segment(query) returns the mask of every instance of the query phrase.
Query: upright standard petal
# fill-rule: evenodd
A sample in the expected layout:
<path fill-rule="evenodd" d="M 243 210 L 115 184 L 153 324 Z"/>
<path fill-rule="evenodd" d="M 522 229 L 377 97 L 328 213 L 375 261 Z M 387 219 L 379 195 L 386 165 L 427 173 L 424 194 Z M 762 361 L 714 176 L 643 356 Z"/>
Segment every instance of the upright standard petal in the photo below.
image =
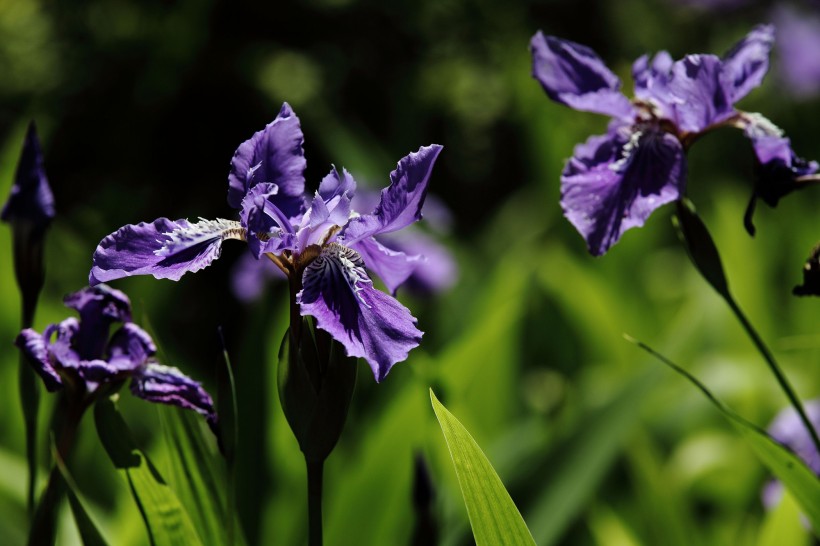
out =
<path fill-rule="evenodd" d="M 684 190 L 686 167 L 683 149 L 679 141 L 670 134 L 650 129 L 626 135 L 616 128 L 612 128 L 610 133 L 604 136 L 594 136 L 576 147 L 574 155 L 568 162 L 561 177 L 562 189 L 561 204 L 565 215 L 586 240 L 590 252 L 594 255 L 602 255 L 630 228 L 642 226 L 653 211 L 664 204 L 678 199 Z"/>
<path fill-rule="evenodd" d="M 77 310 L 80 315 L 80 326 L 71 344 L 83 360 L 101 359 L 108 340 L 110 325 L 115 322 L 131 322 L 131 308 L 130 301 L 124 293 L 101 284 L 93 287 L 88 287 L 64 297 L 64 303 L 67 307 Z"/>
<path fill-rule="evenodd" d="M 166 218 L 160 218 L 151 223 L 142 223 L 135 225 L 126 225 L 103 239 L 94 254 L 89 280 L 91 286 L 128 276 L 149 274 L 159 279 L 164 278 L 179 280 L 186 272 L 195 272 L 207 266 L 221 255 L 221 244 L 226 239 L 246 240 L 246 231 L 238 222 L 220 219 L 191 223 L 184 219 L 173 221 Z"/>
<path fill-rule="evenodd" d="M 48 392 L 54 392 L 62 388 L 62 379 L 52 365 L 46 345 L 47 341 L 44 337 L 32 329 L 29 328 L 22 331 L 16 339 L 15 343 L 18 347 L 27 357 L 29 362 L 37 373 L 42 379 Z"/>
<path fill-rule="evenodd" d="M 172 405 L 193 410 L 208 418 L 209 422 L 215 420 L 215 413 L 212 399 L 199 383 L 191 379 L 176 368 L 165 366 L 155 363 L 148 363 L 133 375 L 130 388 L 134 395 L 148 401 Z"/>
<path fill-rule="evenodd" d="M 723 70 L 720 59 L 713 55 L 688 55 L 683 59 L 674 63 L 669 81 L 665 84 L 666 103 L 670 105 L 674 113 L 674 121 L 680 131 L 698 133 L 717 123 L 725 120 L 734 113 L 731 97 L 723 79 Z"/>
<path fill-rule="evenodd" d="M 361 216 L 350 221 L 344 233 L 345 244 L 352 244 L 368 237 L 401 229 L 422 218 L 421 210 L 426 196 L 429 178 L 435 162 L 442 149 L 441 145 L 430 145 L 406 156 L 398 164 L 396 169 L 390 174 L 391 184 L 382 191 L 379 203 L 372 214 Z"/>
<path fill-rule="evenodd" d="M 46 176 L 41 148 L 34 123 L 32 121 L 28 128 L 20 159 L 16 168 L 14 183 L 8 200 L 0 213 L 0 219 L 6 222 L 28 222 L 38 231 L 45 229 L 55 217 L 54 198 Z"/>
<path fill-rule="evenodd" d="M 606 67 L 604 63 L 592 49 L 576 43 L 551 36 L 545 36 L 540 30 L 530 41 L 530 49 L 533 59 L 532 76 L 539 81 L 547 94 L 552 100 L 579 110 L 599 113 L 626 120 L 634 117 L 634 109 L 627 98 L 620 91 L 620 79 Z"/>
<path fill-rule="evenodd" d="M 324 248 L 322 254 L 307 267 L 303 276 L 303 290 L 296 295 L 301 314 L 313 316 L 316 320 L 317 327 L 326 331 L 346 348 L 348 356 L 364 358 L 371 367 L 377 382 L 383 379 L 395 363 L 405 360 L 410 350 L 419 344 L 422 334 L 415 326 L 415 319 L 406 308 L 393 298 L 373 288 L 372 283 L 365 273 L 362 258 L 353 250 L 334 243 Z"/>
<path fill-rule="evenodd" d="M 761 84 L 769 65 L 769 55 L 774 43 L 774 27 L 770 25 L 758 25 L 748 35 L 734 46 L 723 58 L 722 77 L 725 83 L 732 104 L 743 98 L 753 89 Z"/>
<path fill-rule="evenodd" d="M 233 208 L 239 209 L 246 193 L 255 185 L 261 183 L 272 183 L 278 185 L 279 191 L 272 202 L 290 218 L 297 216 L 304 210 L 304 172 L 306 163 L 302 146 L 304 140 L 299 120 L 289 105 L 285 103 L 274 121 L 240 145 L 233 156 L 229 178 L 228 201 Z"/>

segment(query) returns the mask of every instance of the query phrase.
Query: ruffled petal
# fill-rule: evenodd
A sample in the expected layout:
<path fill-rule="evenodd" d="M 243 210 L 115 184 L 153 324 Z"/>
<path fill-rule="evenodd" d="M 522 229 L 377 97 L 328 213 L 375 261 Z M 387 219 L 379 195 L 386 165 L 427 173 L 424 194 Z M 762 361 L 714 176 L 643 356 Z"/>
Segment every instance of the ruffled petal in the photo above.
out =
<path fill-rule="evenodd" d="M 112 368 L 119 372 L 136 370 L 147 362 L 156 352 L 157 348 L 149 334 L 134 323 L 127 323 L 114 333 L 108 346 L 109 354 L 108 361 Z"/>
<path fill-rule="evenodd" d="M 365 273 L 362 258 L 354 250 L 332 243 L 306 269 L 303 276 L 303 290 L 296 295 L 302 316 L 309 315 L 314 317 L 318 328 L 326 331 L 346 348 L 348 356 L 364 358 L 371 367 L 377 382 L 384 378 L 395 363 L 406 359 L 409 351 L 419 344 L 422 334 L 415 326 L 416 320 L 405 307 L 392 297 L 373 288 L 372 283 Z"/>
<path fill-rule="evenodd" d="M 687 55 L 684 59 L 674 62 L 669 80 L 665 85 L 665 103 L 671 106 L 674 112 L 674 120 L 679 130 L 696 133 L 702 131 L 711 125 L 723 121 L 734 113 L 733 102 L 729 91 L 724 83 L 722 64 L 719 58 L 713 55 Z"/>
<path fill-rule="evenodd" d="M 540 30 L 530 41 L 530 49 L 533 59 L 532 76 L 539 81 L 549 97 L 553 100 L 579 110 L 603 114 L 626 120 L 631 119 L 635 112 L 629 101 L 620 91 L 620 79 L 606 67 L 604 63 L 592 49 L 576 43 L 551 36 L 545 36 Z"/>
<path fill-rule="evenodd" d="M 51 363 L 46 345 L 46 338 L 30 328 L 22 331 L 15 340 L 15 344 L 27 356 L 27 361 L 31 364 L 35 371 L 42 379 L 48 392 L 55 392 L 63 387 L 61 378 Z"/>
<path fill-rule="evenodd" d="M 221 242 L 226 239 L 246 239 L 246 231 L 238 222 L 220 219 L 216 220 L 207 220 L 191 223 L 184 219 L 173 221 L 166 218 L 160 218 L 151 223 L 124 226 L 101 241 L 93 257 L 93 265 L 89 278 L 89 285 L 93 285 L 129 276 L 150 274 L 159 279 L 164 278 L 179 280 L 186 272 L 195 272 L 207 266 L 221 255 Z"/>
<path fill-rule="evenodd" d="M 406 156 L 398 164 L 396 170 L 390 173 L 391 184 L 381 191 L 381 197 L 378 205 L 372 214 L 361 216 L 350 221 L 344 233 L 345 244 L 351 244 L 368 237 L 401 229 L 422 218 L 421 210 L 426 196 L 429 178 L 435 162 L 442 149 L 441 145 L 430 145 Z"/>
<path fill-rule="evenodd" d="M 274 183 L 279 189 L 272 202 L 290 218 L 297 216 L 304 210 L 304 172 L 306 165 L 302 146 L 304 140 L 299 120 L 289 105 L 284 103 L 276 119 L 239 146 L 232 159 L 229 177 L 228 202 L 234 208 L 239 209 L 246 193 L 255 185 L 261 183 Z"/>
<path fill-rule="evenodd" d="M 590 252 L 594 255 L 602 255 L 630 228 L 642 226 L 653 211 L 664 204 L 678 199 L 684 190 L 686 169 L 684 154 L 681 144 L 673 135 L 658 131 L 649 131 L 626 134 L 614 128 L 608 135 L 591 137 L 587 142 L 576 147 L 573 158 L 568 161 L 561 178 L 562 186 L 561 204 L 565 215 L 586 240 Z"/>
<path fill-rule="evenodd" d="M 774 27 L 770 25 L 758 25 L 746 37 L 739 42 L 724 56 L 723 61 L 722 77 L 725 83 L 732 104 L 743 98 L 753 89 L 761 84 L 769 66 L 769 55 L 774 43 Z"/>
<path fill-rule="evenodd" d="M 355 180 L 346 169 L 343 169 L 341 175 L 334 166 L 328 175 L 326 175 L 320 183 L 318 191 L 319 195 L 327 202 L 337 196 L 346 195 L 350 198 L 354 195 L 357 185 Z"/>
<path fill-rule="evenodd" d="M 12 222 L 23 221 L 31 224 L 39 232 L 47 227 L 55 216 L 54 198 L 46 176 L 41 148 L 34 123 L 30 122 L 28 129 L 9 198 L 0 213 L 0 219 L 6 222 Z"/>
<path fill-rule="evenodd" d="M 378 275 L 391 293 L 395 295 L 396 289 L 407 280 L 419 266 L 425 264 L 426 260 L 422 255 L 408 255 L 401 251 L 388 248 L 372 238 L 360 241 L 350 246 L 361 255 L 367 268 Z"/>
<path fill-rule="evenodd" d="M 133 377 L 130 388 L 134 395 L 148 401 L 177 406 L 182 408 L 194 410 L 207 418 L 211 422 L 215 420 L 215 413 L 212 399 L 199 383 L 191 379 L 176 368 L 165 366 L 155 363 L 149 363 L 138 371 Z"/>

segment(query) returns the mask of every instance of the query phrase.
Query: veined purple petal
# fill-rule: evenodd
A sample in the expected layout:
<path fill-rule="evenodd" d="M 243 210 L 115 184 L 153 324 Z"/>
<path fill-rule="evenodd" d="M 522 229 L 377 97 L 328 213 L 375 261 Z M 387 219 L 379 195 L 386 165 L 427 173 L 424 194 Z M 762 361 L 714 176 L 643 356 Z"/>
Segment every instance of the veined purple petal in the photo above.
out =
<path fill-rule="evenodd" d="M 191 379 L 176 368 L 150 363 L 143 367 L 133 376 L 130 388 L 134 395 L 148 401 L 172 405 L 193 410 L 203 415 L 210 420 L 215 419 L 215 414 L 212 399 L 199 383 Z"/>
<path fill-rule="evenodd" d="M 372 214 L 361 216 L 350 221 L 344 233 L 346 244 L 352 244 L 365 238 L 383 233 L 389 233 L 403 228 L 422 218 L 421 210 L 426 196 L 429 178 L 435 161 L 442 149 L 441 145 L 430 145 L 419 149 L 417 153 L 410 153 L 399 162 L 396 169 L 390 174 L 391 184 L 381 191 L 381 197 L 378 205 Z"/>
<path fill-rule="evenodd" d="M 131 307 L 129 298 L 121 291 L 111 288 L 103 284 L 92 287 L 88 287 L 64 297 L 64 303 L 67 307 L 77 310 L 80 315 L 79 329 L 72 342 L 74 348 L 82 359 L 96 359 L 101 358 L 109 336 L 109 326 L 115 322 L 131 322 Z"/>
<path fill-rule="evenodd" d="M 611 72 L 597 54 L 591 48 L 566 40 L 544 35 L 540 30 L 531 40 L 530 47 L 533 59 L 532 76 L 539 81 L 549 97 L 553 100 L 579 110 L 599 113 L 626 120 L 634 118 L 634 109 L 628 100 L 620 91 L 620 81 L 615 74 Z"/>
<path fill-rule="evenodd" d="M 273 202 L 289 219 L 298 216 L 304 209 L 304 172 L 306 164 L 302 147 L 304 139 L 298 118 L 288 104 L 284 103 L 276 119 L 239 146 L 232 159 L 229 177 L 228 202 L 234 208 L 240 208 L 244 197 L 251 188 L 260 183 L 272 183 L 278 185 L 279 191 L 273 198 Z"/>
<path fill-rule="evenodd" d="M 156 353 L 157 349 L 150 335 L 134 323 L 127 323 L 114 333 L 108 345 L 109 356 L 108 361 L 113 369 L 119 371 L 131 371 L 136 370 L 143 365 Z"/>
<path fill-rule="evenodd" d="M 179 280 L 186 272 L 195 272 L 207 266 L 221 255 L 221 242 L 226 239 L 245 240 L 246 231 L 238 222 L 220 219 L 216 220 L 201 220 L 194 224 L 184 219 L 173 221 L 166 218 L 160 218 L 151 223 L 124 226 L 101 241 L 93 257 L 93 264 L 88 283 L 93 286 L 100 283 L 129 276 L 150 274 L 159 279 L 164 278 Z"/>
<path fill-rule="evenodd" d="M 365 273 L 362 258 L 353 250 L 334 243 L 324 248 L 322 254 L 307 267 L 303 276 L 303 290 L 296 295 L 301 314 L 314 316 L 318 328 L 326 331 L 346 348 L 348 356 L 364 358 L 371 367 L 377 382 L 384 378 L 395 363 L 406 359 L 409 351 L 418 345 L 422 335 L 415 325 L 416 320 L 405 307 L 392 297 L 373 288 L 372 283 Z"/>
<path fill-rule="evenodd" d="M 424 264 L 426 260 L 423 256 L 417 255 L 410 256 L 401 251 L 391 249 L 384 246 L 373 238 L 369 238 L 357 242 L 350 246 L 360 254 L 366 267 L 377 274 L 382 280 L 390 292 L 395 295 L 397 288 L 406 281 L 419 266 Z"/>
<path fill-rule="evenodd" d="M 32 224 L 35 230 L 43 230 L 48 226 L 55 215 L 54 198 L 46 176 L 41 148 L 33 120 L 29 125 L 9 198 L 0 213 L 0 218 L 5 222 L 23 221 Z"/>
<path fill-rule="evenodd" d="M 674 120 L 679 129 L 688 132 L 701 132 L 711 125 L 723 121 L 734 113 L 731 97 L 724 83 L 722 64 L 719 58 L 713 55 L 688 55 L 683 59 L 674 63 L 672 68 L 671 77 L 665 86 L 666 93 L 665 102 L 671 106 L 674 111 Z"/>
<path fill-rule="evenodd" d="M 630 228 L 642 226 L 653 211 L 664 204 L 678 199 L 684 190 L 686 167 L 683 149 L 675 137 L 667 133 L 650 129 L 626 135 L 615 127 L 606 136 L 595 136 L 575 148 L 574 156 L 568 161 L 561 178 L 562 186 L 561 204 L 565 215 L 586 240 L 590 252 L 594 255 L 602 255 Z"/>
<path fill-rule="evenodd" d="M 750 91 L 761 84 L 769 65 L 769 55 L 774 43 L 774 27 L 770 25 L 758 25 L 748 35 L 734 46 L 723 58 L 722 78 L 725 82 L 731 105 L 747 95 Z"/>
<path fill-rule="evenodd" d="M 16 339 L 15 343 L 23 352 L 28 358 L 29 362 L 37 373 L 42 379 L 48 392 L 54 392 L 62 388 L 62 379 L 51 364 L 44 337 L 32 329 L 29 328 L 22 331 Z"/>

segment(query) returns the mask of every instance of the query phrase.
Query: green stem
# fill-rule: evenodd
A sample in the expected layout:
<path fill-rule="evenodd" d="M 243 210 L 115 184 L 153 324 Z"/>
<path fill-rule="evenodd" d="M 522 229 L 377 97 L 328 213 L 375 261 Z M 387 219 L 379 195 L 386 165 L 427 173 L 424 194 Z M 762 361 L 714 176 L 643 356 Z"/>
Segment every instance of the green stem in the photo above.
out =
<path fill-rule="evenodd" d="M 308 500 L 309 540 L 308 542 L 309 546 L 322 546 L 322 492 L 323 470 L 323 461 L 310 461 L 306 460 L 307 468 Z"/>
<path fill-rule="evenodd" d="M 725 294 L 725 299 L 728 304 L 767 363 L 772 372 L 794 408 L 797 412 L 803 424 L 811 436 L 813 442 L 817 451 L 820 452 L 820 438 L 815 428 L 812 424 L 807 415 L 802 404 L 787 378 L 770 351 L 743 312 L 735 301 L 729 294 Z"/>

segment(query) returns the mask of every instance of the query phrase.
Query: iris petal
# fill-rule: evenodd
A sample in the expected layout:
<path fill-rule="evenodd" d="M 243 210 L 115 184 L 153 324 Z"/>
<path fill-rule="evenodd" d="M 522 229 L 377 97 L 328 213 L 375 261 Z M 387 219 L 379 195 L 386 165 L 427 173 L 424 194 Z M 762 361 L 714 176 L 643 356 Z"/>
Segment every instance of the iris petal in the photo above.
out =
<path fill-rule="evenodd" d="M 553 100 L 578 110 L 599 113 L 622 119 L 631 119 L 634 115 L 634 109 L 628 100 L 620 91 L 620 81 L 615 74 L 611 72 L 593 50 L 580 44 L 550 36 L 546 36 L 540 31 L 531 39 L 530 48 L 533 59 L 532 76 L 539 81 L 549 97 Z"/>
<path fill-rule="evenodd" d="M 199 383 L 191 379 L 176 368 L 165 366 L 155 363 L 149 363 L 134 374 L 130 387 L 133 394 L 138 397 L 148 401 L 166 404 L 193 410 L 205 416 L 210 421 L 216 419 L 212 399 Z"/>
<path fill-rule="evenodd" d="M 562 188 L 561 204 L 565 215 L 586 240 L 589 250 L 594 255 L 602 255 L 630 228 L 641 226 L 656 208 L 679 198 L 684 189 L 686 168 L 683 150 L 679 141 L 670 134 L 651 130 L 626 135 L 614 127 L 608 135 L 591 137 L 587 142 L 576 147 L 574 157 L 569 160 L 561 176 Z"/>
<path fill-rule="evenodd" d="M 48 392 L 53 392 L 62 388 L 62 380 L 50 362 L 49 356 L 44 337 L 32 329 L 25 329 L 18 336 L 15 343 L 23 352 L 28 358 L 29 362 L 37 373 L 42 379 Z"/>
<path fill-rule="evenodd" d="M 301 314 L 313 316 L 316 320 L 317 327 L 326 331 L 346 348 L 348 356 L 365 358 L 371 368 L 377 381 L 381 382 L 395 363 L 405 360 L 410 350 L 418 345 L 422 335 L 415 325 L 416 320 L 405 307 L 392 297 L 373 288 L 372 283 L 365 273 L 362 258 L 353 250 L 337 244 L 331 244 L 323 250 L 322 254 L 307 267 L 303 276 L 303 290 L 297 294 L 297 302 L 300 306 Z"/>
<path fill-rule="evenodd" d="M 378 275 L 392 294 L 411 276 L 418 266 L 426 262 L 425 258 L 420 255 L 408 255 L 401 251 L 388 248 L 372 238 L 360 241 L 350 246 L 361 255 L 367 268 Z"/>
<path fill-rule="evenodd" d="M 226 239 L 245 239 L 245 230 L 238 222 L 225 220 L 202 220 L 196 223 L 191 223 L 184 219 L 173 221 L 166 218 L 160 218 L 151 223 L 124 226 L 101 241 L 93 257 L 93 264 L 88 283 L 93 286 L 103 282 L 130 276 L 151 274 L 156 278 L 180 279 L 185 273 L 199 271 L 221 255 L 221 242 Z"/>
<path fill-rule="evenodd" d="M 391 184 L 381 191 L 380 201 L 373 213 L 361 216 L 350 221 L 344 233 L 345 244 L 351 244 L 368 237 L 399 230 L 422 218 L 421 212 L 427 192 L 429 178 L 435 162 L 442 149 L 441 145 L 430 145 L 406 156 L 398 164 L 396 169 L 390 174 Z"/>
<path fill-rule="evenodd" d="M 769 55 L 774 43 L 774 27 L 770 25 L 759 25 L 731 49 L 723 58 L 722 78 L 724 79 L 732 104 L 743 98 L 753 89 L 761 84 L 769 66 Z"/>

